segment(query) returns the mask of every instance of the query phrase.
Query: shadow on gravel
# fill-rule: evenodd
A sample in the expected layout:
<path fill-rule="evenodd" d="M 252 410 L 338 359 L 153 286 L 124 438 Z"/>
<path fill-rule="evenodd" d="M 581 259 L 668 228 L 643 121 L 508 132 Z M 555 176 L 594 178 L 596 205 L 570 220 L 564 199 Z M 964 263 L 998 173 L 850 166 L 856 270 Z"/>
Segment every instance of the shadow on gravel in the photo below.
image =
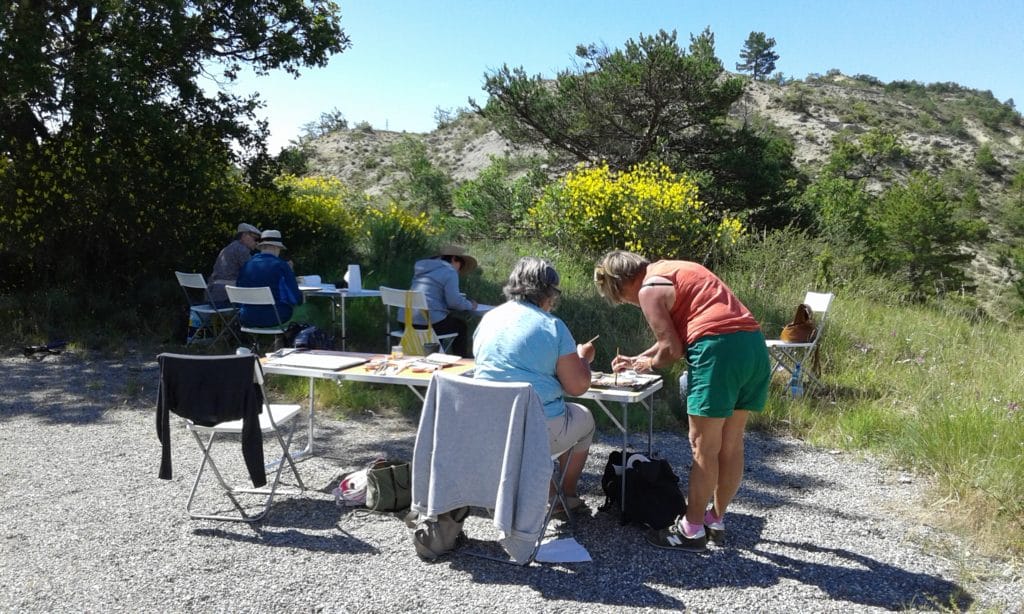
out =
<path fill-rule="evenodd" d="M 766 545 L 776 551 L 755 548 L 750 551 L 753 555 L 767 559 L 780 578 L 789 578 L 805 584 L 818 586 L 832 599 L 896 610 L 945 607 L 958 611 L 966 611 L 975 601 L 962 587 L 945 579 L 926 574 L 910 572 L 845 549 L 821 547 L 810 543 L 762 540 L 759 545 Z M 806 560 L 812 556 L 816 559 L 826 559 L 834 562 L 826 563 Z M 792 556 L 777 551 L 787 549 L 795 552 Z"/>
<path fill-rule="evenodd" d="M 258 543 L 262 545 L 292 547 L 313 552 L 345 554 L 376 554 L 380 552 L 376 547 L 346 531 L 339 519 L 341 513 L 334 501 L 297 498 L 288 498 L 275 502 L 266 520 L 254 526 L 238 524 L 222 528 L 200 528 L 193 531 L 194 535 L 248 543 Z M 324 532 L 334 530 L 328 534 Z"/>
<path fill-rule="evenodd" d="M 807 543 L 766 540 L 759 537 L 764 527 L 764 520 L 760 517 L 738 513 L 729 516 L 729 542 L 723 547 L 711 546 L 706 555 L 651 549 L 653 574 L 647 581 L 688 590 L 712 589 L 726 587 L 769 587 L 783 580 L 792 580 L 804 585 L 817 587 L 832 600 L 895 610 L 944 607 L 952 607 L 964 612 L 974 601 L 960 586 L 943 578 L 927 574 L 910 572 L 845 549 L 822 547 Z"/>
<path fill-rule="evenodd" d="M 322 534 L 307 533 L 291 527 L 279 531 L 270 529 L 278 523 L 272 524 L 274 515 L 280 511 L 275 505 L 270 518 L 261 525 L 253 526 L 238 526 L 239 530 L 235 531 L 225 528 L 198 528 L 193 531 L 195 536 L 222 539 L 234 542 L 256 544 L 263 546 L 295 548 L 316 552 L 324 552 L 342 554 L 378 554 L 379 549 L 353 535 L 335 523 L 331 523 L 328 528 L 335 527 L 335 532 L 326 535 Z M 325 502 L 334 509 L 334 517 L 337 518 L 337 509 L 332 502 Z"/>
<path fill-rule="evenodd" d="M 148 366 L 129 366 L 119 361 L 85 361 L 71 352 L 56 356 L 50 356 L 43 360 L 22 359 L 6 362 L 0 376 L 0 388 L 6 388 L 4 381 L 18 379 L 18 390 L 27 391 L 15 396 L 0 398 L 0 423 L 20 415 L 31 415 L 40 420 L 59 425 L 83 425 L 103 422 L 105 411 L 124 406 L 127 399 L 149 395 L 155 407 L 155 384 L 156 371 Z M 114 378 L 110 376 L 112 370 L 120 371 L 123 376 Z M 67 368 L 69 364 L 75 366 L 72 371 Z"/>

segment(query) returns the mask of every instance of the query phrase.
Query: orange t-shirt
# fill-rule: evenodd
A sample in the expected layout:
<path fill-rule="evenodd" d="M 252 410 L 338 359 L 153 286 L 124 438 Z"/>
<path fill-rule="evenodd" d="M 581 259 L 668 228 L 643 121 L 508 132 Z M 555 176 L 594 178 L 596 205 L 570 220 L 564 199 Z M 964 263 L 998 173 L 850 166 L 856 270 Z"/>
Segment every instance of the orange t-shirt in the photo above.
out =
<path fill-rule="evenodd" d="M 676 298 L 670 314 L 680 338 L 689 346 L 702 337 L 742 331 L 756 331 L 761 329 L 753 315 L 740 301 L 720 278 L 700 264 L 687 261 L 661 260 L 648 265 L 644 285 L 651 276 L 662 277 L 671 281 L 675 287 Z"/>

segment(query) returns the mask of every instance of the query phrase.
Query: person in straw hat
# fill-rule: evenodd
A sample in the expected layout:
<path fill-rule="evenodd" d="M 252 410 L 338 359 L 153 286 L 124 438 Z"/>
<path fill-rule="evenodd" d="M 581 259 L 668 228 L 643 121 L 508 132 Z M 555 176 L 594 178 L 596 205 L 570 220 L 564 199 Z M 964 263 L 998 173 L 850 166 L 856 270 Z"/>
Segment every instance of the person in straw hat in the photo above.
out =
<path fill-rule="evenodd" d="M 303 304 L 303 296 L 299 289 L 296 276 L 290 264 L 279 256 L 285 247 L 279 230 L 264 230 L 256 246 L 259 251 L 242 268 L 237 279 L 237 287 L 269 287 L 274 297 L 277 311 L 283 323 L 287 323 L 292 319 L 294 306 Z M 243 305 L 238 315 L 242 324 L 246 326 L 262 327 L 277 326 L 278 322 L 272 307 L 268 305 Z"/>
<path fill-rule="evenodd" d="M 219 252 L 209 279 L 208 287 L 211 298 L 215 305 L 219 307 L 224 307 L 230 305 L 225 289 L 225 285 L 234 285 L 242 267 L 251 257 L 261 234 L 259 228 L 247 223 L 240 223 L 237 228 L 234 240 Z"/>
<path fill-rule="evenodd" d="M 459 281 L 460 275 L 467 275 L 477 268 L 477 260 L 466 253 L 462 247 L 454 246 L 447 246 L 440 249 L 437 254 L 430 258 L 417 261 L 414 266 L 414 275 L 410 289 L 423 292 L 426 298 L 431 326 L 437 334 L 458 333 L 449 351 L 460 356 L 468 356 L 468 326 L 466 320 L 453 312 L 474 311 L 477 307 L 477 302 L 466 297 L 460 292 Z M 427 323 L 420 312 L 416 312 L 413 319 L 414 327 L 422 329 L 427 328 Z M 403 318 L 405 313 L 400 313 L 398 317 Z"/>

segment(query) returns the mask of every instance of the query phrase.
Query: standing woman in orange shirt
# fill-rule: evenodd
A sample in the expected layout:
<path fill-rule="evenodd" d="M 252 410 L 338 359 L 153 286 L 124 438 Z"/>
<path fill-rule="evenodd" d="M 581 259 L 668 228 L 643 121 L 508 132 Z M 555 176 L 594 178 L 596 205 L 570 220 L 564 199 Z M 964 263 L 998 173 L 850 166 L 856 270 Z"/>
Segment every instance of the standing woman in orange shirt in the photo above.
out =
<path fill-rule="evenodd" d="M 655 344 L 637 356 L 616 356 L 611 365 L 616 372 L 628 369 L 643 372 L 666 367 L 685 357 L 689 371 L 687 409 L 693 461 L 689 478 L 687 510 L 669 528 L 648 533 L 647 540 L 657 547 L 696 552 L 705 551 L 709 534 L 713 542 L 725 537 L 724 515 L 742 480 L 744 458 L 743 437 L 748 411 L 763 412 L 767 398 L 771 369 L 766 344 L 758 322 L 721 279 L 697 262 L 664 260 L 652 263 L 636 253 L 614 250 L 601 258 L 594 270 L 594 281 L 601 295 L 614 304 L 630 303 L 640 308 L 655 337 Z"/>

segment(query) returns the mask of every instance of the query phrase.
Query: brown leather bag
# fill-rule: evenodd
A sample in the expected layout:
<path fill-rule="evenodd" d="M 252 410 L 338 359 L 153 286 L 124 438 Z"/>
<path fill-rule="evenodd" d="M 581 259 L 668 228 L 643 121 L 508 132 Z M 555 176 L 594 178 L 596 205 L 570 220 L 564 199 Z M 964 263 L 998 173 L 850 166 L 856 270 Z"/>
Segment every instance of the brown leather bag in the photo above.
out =
<path fill-rule="evenodd" d="M 813 338 L 815 331 L 812 309 L 806 304 L 800 304 L 797 308 L 793 320 L 783 328 L 780 337 L 782 341 L 793 343 L 804 343 L 808 342 Z"/>
<path fill-rule="evenodd" d="M 792 322 L 786 325 L 783 329 L 780 335 L 780 340 L 791 343 L 809 343 L 814 337 L 816 329 L 813 319 L 813 312 L 809 305 L 805 304 L 800 304 L 797 308 Z M 815 345 L 810 367 L 815 374 L 820 374 L 820 368 L 818 352 L 818 347 Z"/>

